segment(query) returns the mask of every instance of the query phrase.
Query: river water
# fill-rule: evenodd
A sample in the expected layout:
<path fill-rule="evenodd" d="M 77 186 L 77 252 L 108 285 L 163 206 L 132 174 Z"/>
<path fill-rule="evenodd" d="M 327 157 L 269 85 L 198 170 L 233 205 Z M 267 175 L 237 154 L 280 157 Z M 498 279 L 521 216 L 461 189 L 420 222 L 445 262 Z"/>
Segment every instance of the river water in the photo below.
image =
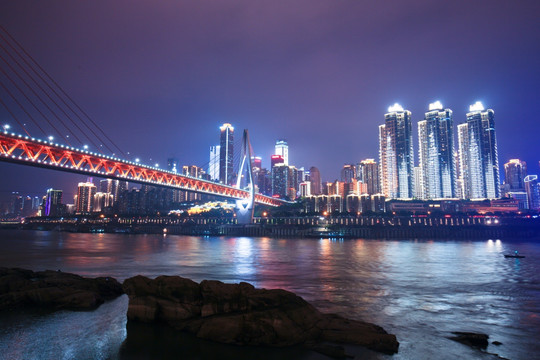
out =
<path fill-rule="evenodd" d="M 353 239 L 342 240 L 320 239 L 281 239 L 238 237 L 197 237 L 165 235 L 89 234 L 31 231 L 0 230 L 0 266 L 28 268 L 36 271 L 48 269 L 71 272 L 90 277 L 111 276 L 121 281 L 138 273 L 152 278 L 161 275 L 178 275 L 195 280 L 214 279 L 232 283 L 245 281 L 262 288 L 283 288 L 297 293 L 321 310 L 375 323 L 396 335 L 400 344 L 399 354 L 389 356 L 356 347 L 347 348 L 357 359 L 496 359 L 495 354 L 508 359 L 532 359 L 540 355 L 540 243 L 492 240 L 478 241 L 396 241 Z M 123 296 L 89 312 L 62 311 L 50 314 L 33 311 L 0 312 L 0 359 L 152 359 L 156 358 L 187 359 L 326 359 L 302 348 L 278 349 L 240 348 L 202 341 L 164 327 L 133 324 L 126 325 L 127 296 Z M 490 345 L 485 352 L 449 340 L 452 331 L 469 331 L 487 333 L 492 341 L 500 341 L 502 345 Z M 502 255 L 516 250 L 525 255 L 525 259 L 507 259 Z"/>

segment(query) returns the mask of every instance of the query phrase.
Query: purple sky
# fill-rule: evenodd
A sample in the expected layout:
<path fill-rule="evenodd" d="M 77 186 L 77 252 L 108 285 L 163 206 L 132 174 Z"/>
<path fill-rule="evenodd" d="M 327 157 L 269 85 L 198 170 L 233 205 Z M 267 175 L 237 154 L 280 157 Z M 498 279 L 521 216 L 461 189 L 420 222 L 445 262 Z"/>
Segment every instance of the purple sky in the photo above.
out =
<path fill-rule="evenodd" d="M 412 112 L 414 129 L 431 102 L 438 100 L 454 111 L 455 125 L 464 121 L 468 106 L 478 100 L 495 110 L 500 165 L 514 157 L 527 161 L 530 173 L 540 173 L 540 121 L 536 107 L 540 102 L 540 2 L 536 0 L 515 2 L 507 0 L 465 1 L 290 1 L 132 1 L 14 1 L 0 0 L 0 22 L 73 98 L 77 101 L 123 150 L 141 158 L 143 162 L 165 164 L 166 158 L 174 154 L 182 164 L 202 165 L 208 161 L 209 146 L 218 143 L 220 125 L 224 122 L 233 123 L 240 138 L 242 129 L 249 127 L 253 149 L 267 167 L 275 139 L 286 138 L 289 143 L 290 162 L 299 167 L 318 166 L 324 180 L 336 179 L 343 164 L 378 157 L 377 126 L 382 123 L 388 106 L 397 101 Z M 84 177 L 0 163 L 0 190 L 39 194 L 49 187 L 64 187 L 68 194 L 74 190 L 68 188 Z M 0 107 L 1 122 L 14 123 Z M 419 145 L 414 137 L 415 154 Z"/>

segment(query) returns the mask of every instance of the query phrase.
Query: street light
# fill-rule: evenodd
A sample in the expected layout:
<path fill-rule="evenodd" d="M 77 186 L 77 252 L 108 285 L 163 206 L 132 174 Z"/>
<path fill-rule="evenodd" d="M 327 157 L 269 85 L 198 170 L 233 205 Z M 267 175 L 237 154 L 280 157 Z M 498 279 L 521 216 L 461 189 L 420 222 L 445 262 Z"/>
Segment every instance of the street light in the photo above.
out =
<path fill-rule="evenodd" d="M 86 151 L 88 149 L 88 145 L 84 145 L 83 147 Z"/>
<path fill-rule="evenodd" d="M 52 142 L 54 138 L 53 136 L 49 136 L 48 138 L 50 142 L 51 141 Z"/>
<path fill-rule="evenodd" d="M 135 162 L 139 163 L 140 162 L 140 158 L 136 158 L 135 161 Z"/>
<path fill-rule="evenodd" d="M 7 124 L 3 125 L 4 132 L 5 131 L 6 131 L 10 129 L 10 125 L 8 124 Z"/>

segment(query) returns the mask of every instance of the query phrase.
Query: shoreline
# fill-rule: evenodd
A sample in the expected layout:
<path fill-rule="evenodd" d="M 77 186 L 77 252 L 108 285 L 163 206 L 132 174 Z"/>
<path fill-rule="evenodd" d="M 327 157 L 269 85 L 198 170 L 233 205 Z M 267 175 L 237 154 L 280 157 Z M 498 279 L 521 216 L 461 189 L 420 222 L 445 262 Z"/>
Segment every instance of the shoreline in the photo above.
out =
<path fill-rule="evenodd" d="M 50 220 L 50 221 L 31 222 L 22 224 L 0 224 L 0 230 L 33 230 L 84 233 L 152 234 L 202 236 L 240 236 L 282 238 L 322 238 L 341 239 L 354 238 L 399 240 L 422 239 L 468 240 L 480 240 L 495 239 L 540 241 L 540 224 L 532 223 L 487 225 L 483 224 L 461 225 L 434 224 L 429 226 L 421 225 L 390 225 L 380 224 L 360 226 L 356 225 L 334 224 L 321 225 L 299 224 L 251 224 L 247 225 L 229 224 L 204 224 L 186 223 L 182 224 L 156 223 L 144 219 L 127 223 L 98 223 Z"/>

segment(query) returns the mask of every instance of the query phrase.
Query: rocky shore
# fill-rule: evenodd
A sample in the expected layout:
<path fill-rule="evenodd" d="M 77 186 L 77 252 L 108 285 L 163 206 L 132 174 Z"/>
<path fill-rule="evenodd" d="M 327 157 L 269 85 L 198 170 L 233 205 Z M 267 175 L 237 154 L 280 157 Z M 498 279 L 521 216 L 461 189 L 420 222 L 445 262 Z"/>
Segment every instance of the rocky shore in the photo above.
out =
<path fill-rule="evenodd" d="M 93 279 L 85 278 L 75 274 L 49 270 L 36 272 L 30 270 L 14 268 L 0 268 L 0 310 L 4 310 L 19 307 L 35 306 L 43 309 L 56 310 L 66 309 L 75 310 L 93 310 L 106 301 L 116 298 L 124 293 L 121 283 L 110 277 L 101 277 Z"/>
<path fill-rule="evenodd" d="M 0 268 L 0 310 L 25 307 L 38 307 L 53 311 L 62 309 L 83 310 L 94 309 L 104 302 L 126 293 L 129 298 L 127 317 L 129 322 L 165 323 L 179 330 L 191 333 L 200 338 L 227 344 L 281 347 L 295 345 L 304 345 L 314 350 L 333 357 L 346 357 L 344 348 L 333 344 L 354 344 L 387 354 L 395 354 L 398 350 L 399 344 L 395 336 L 376 325 L 331 314 L 321 313 L 302 298 L 290 292 L 279 289 L 258 289 L 248 283 L 226 284 L 219 281 L 205 280 L 200 283 L 177 276 L 160 276 L 153 280 L 140 275 L 125 280 L 123 285 L 111 277 L 102 277 L 91 279 L 72 274 L 49 270 L 38 272 L 29 270 Z"/>

